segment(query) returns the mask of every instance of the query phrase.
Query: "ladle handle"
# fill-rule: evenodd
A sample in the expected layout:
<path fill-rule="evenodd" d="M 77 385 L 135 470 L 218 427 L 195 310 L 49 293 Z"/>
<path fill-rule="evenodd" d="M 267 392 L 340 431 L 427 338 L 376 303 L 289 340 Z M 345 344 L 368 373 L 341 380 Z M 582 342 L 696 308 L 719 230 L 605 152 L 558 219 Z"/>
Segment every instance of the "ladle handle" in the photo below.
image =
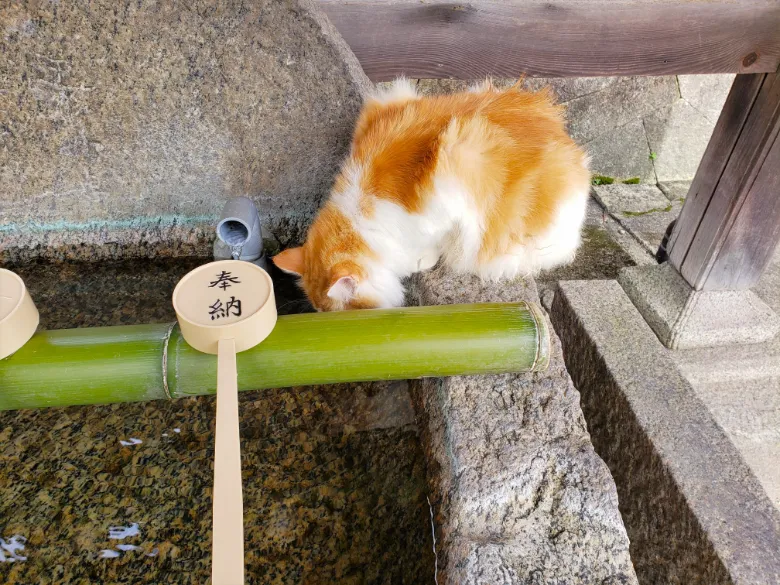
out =
<path fill-rule="evenodd" d="M 218 366 L 216 428 L 214 466 L 212 569 L 212 585 L 244 585 L 244 552 L 242 484 L 238 406 L 237 375 L 235 344 L 233 339 L 221 339 L 218 344 Z"/>

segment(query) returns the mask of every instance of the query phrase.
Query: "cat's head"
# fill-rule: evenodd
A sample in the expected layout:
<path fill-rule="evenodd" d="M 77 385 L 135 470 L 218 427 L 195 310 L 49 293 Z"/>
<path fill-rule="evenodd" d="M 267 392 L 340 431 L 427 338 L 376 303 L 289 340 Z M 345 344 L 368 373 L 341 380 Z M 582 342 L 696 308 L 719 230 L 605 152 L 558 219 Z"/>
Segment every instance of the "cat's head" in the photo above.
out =
<path fill-rule="evenodd" d="M 314 307 L 319 311 L 333 311 L 375 308 L 386 308 L 403 305 L 404 291 L 399 280 L 392 272 L 375 261 L 374 255 L 360 235 L 356 232 L 348 219 L 333 205 L 327 204 L 320 212 L 309 230 L 305 244 L 300 247 L 287 249 L 273 258 L 274 263 L 283 271 L 301 276 L 300 284 Z"/>

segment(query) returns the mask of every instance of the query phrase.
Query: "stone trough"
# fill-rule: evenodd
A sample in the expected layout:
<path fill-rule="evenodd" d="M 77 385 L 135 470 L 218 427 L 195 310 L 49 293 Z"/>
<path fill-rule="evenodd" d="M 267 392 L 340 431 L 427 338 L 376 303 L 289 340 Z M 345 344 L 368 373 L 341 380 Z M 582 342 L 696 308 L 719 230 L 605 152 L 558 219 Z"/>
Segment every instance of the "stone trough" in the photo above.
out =
<path fill-rule="evenodd" d="M 370 84 L 353 55 L 327 19 L 307 0 L 119 4 L 102 0 L 91 3 L 11 4 L 0 10 L 0 98 L 5 114 L 0 162 L 0 261 L 23 276 L 39 306 L 49 305 L 41 325 L 52 328 L 172 321 L 169 294 L 179 277 L 210 254 L 214 221 L 228 196 L 250 195 L 261 209 L 270 249 L 297 242 L 320 204 L 349 143 L 352 124 Z M 267 390 L 242 398 L 247 575 L 253 583 L 636 583 L 613 480 L 591 444 L 575 389 L 565 369 L 559 339 L 552 335 L 550 369 L 537 373 Z M 0 579 L 9 582 L 205 582 L 208 572 L 213 401 L 205 397 L 163 402 L 0 413 Z M 533 279 L 491 286 L 438 269 L 408 284 L 411 305 L 500 301 L 540 302 Z M 280 313 L 308 310 L 294 285 L 275 273 Z"/>

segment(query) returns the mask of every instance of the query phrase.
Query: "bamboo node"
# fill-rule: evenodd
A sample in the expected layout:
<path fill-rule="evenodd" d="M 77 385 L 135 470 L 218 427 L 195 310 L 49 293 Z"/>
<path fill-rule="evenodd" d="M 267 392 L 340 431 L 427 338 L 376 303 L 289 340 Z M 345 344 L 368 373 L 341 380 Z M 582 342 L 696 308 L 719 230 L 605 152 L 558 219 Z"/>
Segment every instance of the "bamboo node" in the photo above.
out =
<path fill-rule="evenodd" d="M 168 351 L 169 341 L 177 322 L 172 322 L 166 332 L 163 342 L 162 361 L 162 380 L 164 393 L 168 399 L 173 399 L 168 385 L 167 375 L 168 371 L 167 365 L 168 359 Z"/>

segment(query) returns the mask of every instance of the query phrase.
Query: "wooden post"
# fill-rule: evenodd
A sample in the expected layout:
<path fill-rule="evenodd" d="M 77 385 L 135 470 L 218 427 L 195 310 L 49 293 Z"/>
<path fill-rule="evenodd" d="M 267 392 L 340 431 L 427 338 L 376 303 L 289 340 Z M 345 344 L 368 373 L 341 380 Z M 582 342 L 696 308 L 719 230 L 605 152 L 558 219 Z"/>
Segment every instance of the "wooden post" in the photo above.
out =
<path fill-rule="evenodd" d="M 755 285 L 772 257 L 780 238 L 780 74 L 776 73 L 737 75 L 669 241 L 668 252 L 670 262 L 695 290 L 728 290 L 747 289 Z"/>

